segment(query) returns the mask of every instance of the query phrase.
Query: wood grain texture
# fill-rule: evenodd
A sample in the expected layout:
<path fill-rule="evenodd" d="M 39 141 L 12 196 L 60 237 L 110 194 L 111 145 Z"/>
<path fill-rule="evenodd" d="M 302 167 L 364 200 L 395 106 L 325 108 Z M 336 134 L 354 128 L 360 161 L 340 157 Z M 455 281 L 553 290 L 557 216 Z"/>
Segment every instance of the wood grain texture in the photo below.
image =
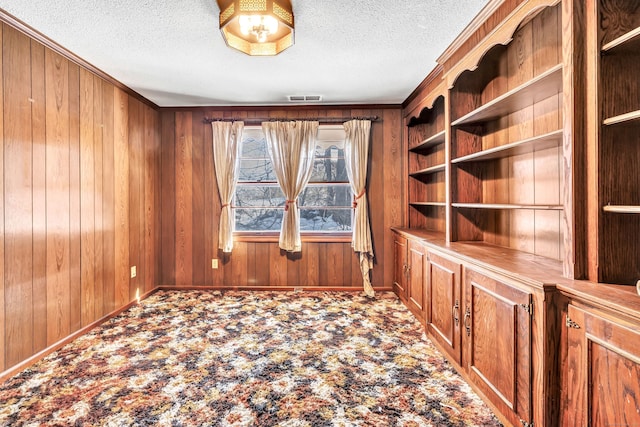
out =
<path fill-rule="evenodd" d="M 46 124 L 45 75 L 45 51 L 44 47 L 31 39 L 31 83 L 32 113 L 33 169 L 33 303 L 34 313 L 46 313 L 47 296 L 46 287 L 46 247 L 47 243 L 46 228 Z M 47 345 L 47 316 L 34 315 L 33 338 L 33 352 L 43 350 Z"/>
<path fill-rule="evenodd" d="M 72 313 L 70 279 L 71 258 L 70 236 L 71 210 L 68 190 L 71 186 L 70 163 L 69 96 L 69 77 L 67 64 L 62 57 L 47 51 L 45 56 L 46 78 L 46 105 L 47 189 L 47 268 L 47 317 L 48 345 L 67 336 L 71 331 Z M 78 310 L 72 321 L 79 321 L 79 304 L 74 307 Z M 74 271 L 79 272 L 79 258 Z M 80 295 L 76 295 L 78 303 Z"/>
<path fill-rule="evenodd" d="M 3 37 L 4 133 L 4 163 L 13 167 L 4 169 L 5 261 L 5 306 L 6 362 L 9 366 L 28 356 L 33 350 L 33 311 L 32 279 L 33 259 L 32 236 L 32 158 L 31 107 L 29 100 L 31 96 L 31 57 L 24 52 L 29 52 L 30 42 L 27 37 L 12 31 L 5 31 Z"/>
<path fill-rule="evenodd" d="M 143 177 L 147 170 L 159 177 L 158 157 L 160 146 L 159 120 L 143 120 L 140 112 L 135 124 L 152 140 L 136 153 L 129 150 L 129 95 L 15 29 L 3 24 L 1 34 L 0 89 L 2 103 L 0 107 L 1 199 L 0 278 L 0 370 L 4 371 L 38 357 L 95 321 L 129 302 L 129 230 L 123 226 L 131 216 L 145 223 L 143 200 L 137 201 L 136 209 L 129 212 L 129 156 L 135 154 L 133 176 Z M 159 249 L 159 227 L 151 227 L 150 245 Z M 146 205 L 158 217 L 160 211 L 159 198 Z M 145 115 L 158 116 L 150 107 L 137 101 Z M 137 243 L 143 242 L 137 252 L 145 253 L 141 225 Z M 159 194 L 160 186 L 153 178 L 150 185 L 154 194 Z M 141 179 L 135 191 L 139 194 L 142 183 Z"/>
<path fill-rule="evenodd" d="M 408 245 L 408 258 L 409 274 L 408 293 L 407 298 L 408 306 L 416 316 L 424 322 L 425 314 L 425 304 L 424 306 L 425 297 L 426 271 L 428 262 L 426 248 L 420 242 L 413 240 L 409 240 Z"/>
<path fill-rule="evenodd" d="M 176 283 L 175 270 L 176 260 L 175 256 L 176 228 L 175 205 L 176 199 L 175 158 L 175 113 L 166 111 L 161 113 L 161 124 L 162 128 L 161 139 L 161 162 L 160 167 L 162 171 L 160 184 L 161 190 L 161 229 L 162 235 L 161 248 L 162 252 L 161 256 L 162 262 L 161 283 L 165 285 L 172 285 Z"/>
<path fill-rule="evenodd" d="M 192 152 L 193 148 L 192 137 L 192 113 L 188 112 L 176 113 L 176 161 L 175 178 L 176 188 L 183 191 L 176 191 L 176 284 L 183 285 L 192 285 L 193 275 L 193 241 L 194 231 L 192 227 L 193 221 L 193 169 Z"/>
<path fill-rule="evenodd" d="M 115 237 L 114 241 L 115 259 L 115 306 L 119 307 L 127 303 L 130 297 L 130 269 L 129 222 L 130 218 L 129 205 L 129 159 L 128 122 L 129 104 L 127 94 L 116 88 L 114 94 L 114 166 L 115 188 L 114 198 L 115 210 Z"/>
<path fill-rule="evenodd" d="M 85 70 L 80 70 L 80 203 L 81 257 L 81 325 L 85 326 L 94 321 L 95 287 L 96 264 L 95 247 L 95 188 L 94 103 L 94 92 L 93 75 Z"/>
<path fill-rule="evenodd" d="M 128 97 L 128 133 L 129 157 L 129 267 L 136 266 L 136 276 L 129 280 L 129 301 L 144 293 L 145 274 L 144 219 L 145 221 L 144 208 L 145 193 L 144 182 L 145 167 L 144 138 L 145 133 L 144 126 L 144 105 L 138 100 Z"/>
<path fill-rule="evenodd" d="M 5 201 L 4 188 L 4 101 L 0 103 L 0 188 L 3 188 L 0 192 L 0 203 L 3 209 L 0 209 L 0 371 L 6 370 L 6 340 L 5 338 L 6 334 L 5 285 L 5 232 L 4 209 Z M 0 99 L 4 100 L 4 54 L 0 54 L 0 76 L 2 76 L 0 87 Z M 5 32 L 5 28 L 4 24 L 0 24 L 0 46 L 4 53 L 4 46 L 3 39 Z"/>

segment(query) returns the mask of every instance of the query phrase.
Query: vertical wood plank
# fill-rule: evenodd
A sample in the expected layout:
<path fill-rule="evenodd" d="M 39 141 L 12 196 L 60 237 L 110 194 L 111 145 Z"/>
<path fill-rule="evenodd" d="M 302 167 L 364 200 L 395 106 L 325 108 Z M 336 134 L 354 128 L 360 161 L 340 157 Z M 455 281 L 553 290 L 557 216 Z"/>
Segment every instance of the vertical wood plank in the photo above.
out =
<path fill-rule="evenodd" d="M 303 263 L 301 266 L 301 277 L 305 286 L 313 287 L 320 286 L 319 277 L 319 256 L 318 251 L 319 247 L 318 243 L 312 242 L 314 243 L 306 243 L 303 249 Z"/>
<path fill-rule="evenodd" d="M 103 267 L 103 315 L 112 312 L 115 308 L 115 293 L 116 289 L 115 262 L 115 177 L 114 150 L 114 87 L 109 83 L 102 81 L 103 120 L 103 144 L 102 149 L 103 169 L 102 184 L 103 192 L 102 196 L 103 204 Z"/>
<path fill-rule="evenodd" d="M 143 184 L 144 162 L 144 133 L 142 128 L 144 120 L 142 103 L 128 95 L 128 113 L 129 177 L 129 268 L 136 266 L 136 276 L 129 279 L 129 300 L 132 300 L 141 293 L 144 282 L 144 248 L 143 227 L 144 191 Z"/>
<path fill-rule="evenodd" d="M 30 43 L 29 38 L 4 25 L 3 45 L 4 125 L 4 154 L 5 164 L 13 166 L 4 170 L 5 212 L 5 272 L 6 364 L 10 366 L 33 354 L 33 306 L 32 283 L 33 256 L 32 239 L 32 166 L 31 105 L 29 101 L 31 97 L 31 70 Z"/>
<path fill-rule="evenodd" d="M 81 220 L 80 177 L 80 67 L 68 61 L 68 91 L 69 95 L 68 108 L 69 168 L 69 183 L 68 188 L 69 208 L 69 250 L 68 254 L 69 276 L 69 304 L 70 308 L 69 319 L 71 332 L 79 329 L 81 324 L 81 233 L 80 224 Z"/>
<path fill-rule="evenodd" d="M 94 115 L 93 122 L 94 152 L 94 192 L 93 196 L 94 202 L 94 260 L 95 264 L 94 277 L 94 308 L 93 319 L 96 320 L 108 313 L 103 312 L 104 290 L 104 254 L 103 249 L 104 245 L 103 206 L 103 177 L 104 173 L 103 166 L 103 132 L 104 126 L 103 121 L 102 80 L 94 74 L 93 79 L 93 106 Z"/>
<path fill-rule="evenodd" d="M 162 115 L 161 168 L 162 172 L 161 177 L 161 185 L 162 189 L 161 198 L 161 231 L 162 229 L 161 248 L 162 252 L 161 257 L 162 261 L 161 282 L 164 285 L 175 285 L 175 268 L 176 256 L 175 252 L 176 234 L 176 218 L 175 213 L 176 201 L 175 197 L 176 193 L 175 166 L 176 157 L 175 132 L 175 113 L 164 111 Z"/>
<path fill-rule="evenodd" d="M 69 110 L 70 92 L 68 63 L 62 57 L 48 50 L 45 53 L 46 115 L 46 126 L 47 230 L 47 344 L 52 344 L 71 333 L 71 314 L 70 263 L 71 259 L 70 246 L 70 193 L 79 189 L 71 187 L 70 174 L 70 129 Z M 80 320 L 75 315 L 72 320 Z"/>
<path fill-rule="evenodd" d="M 205 226 L 204 221 L 204 195 L 205 191 L 204 172 L 204 131 L 203 127 L 204 111 L 198 110 L 193 112 L 192 129 L 192 141 L 193 145 L 192 156 L 192 229 L 193 240 L 192 244 L 193 264 L 193 270 L 192 285 L 203 285 L 205 282 L 205 267 L 211 268 L 210 261 L 207 262 L 208 254 L 205 248 L 205 237 L 203 231 Z"/>
<path fill-rule="evenodd" d="M 248 250 L 247 246 L 251 243 L 245 242 L 235 242 L 232 255 L 231 253 L 232 261 L 232 272 L 231 281 L 227 284 L 234 286 L 247 286 L 247 274 L 248 254 Z"/>
<path fill-rule="evenodd" d="M 192 169 L 192 112 L 176 112 L 176 167 L 175 171 L 176 195 L 176 285 L 191 285 L 193 278 L 193 255 L 192 251 L 193 237 L 192 220 L 193 216 Z"/>
<path fill-rule="evenodd" d="M 286 257 L 282 256 L 278 243 L 269 243 L 269 286 L 282 286 L 286 281 Z M 283 257 L 285 260 L 284 264 L 282 261 Z"/>
<path fill-rule="evenodd" d="M 119 88 L 115 88 L 114 97 L 114 167 L 115 189 L 114 199 L 115 205 L 115 237 L 114 241 L 115 255 L 115 306 L 119 307 L 127 303 L 130 297 L 129 280 L 130 276 L 129 261 L 129 168 L 128 125 L 128 95 Z"/>
<path fill-rule="evenodd" d="M 257 268 L 263 268 L 262 266 L 258 267 L 259 262 L 256 256 L 256 247 L 259 243 L 251 242 L 244 242 L 246 249 L 246 256 L 247 260 L 246 271 L 246 284 L 250 286 L 256 286 L 256 272 Z"/>
<path fill-rule="evenodd" d="M 95 306 L 95 244 L 95 182 L 94 133 L 94 97 L 93 74 L 81 68 L 80 74 L 80 203 L 81 255 L 81 325 L 85 326 L 94 321 Z"/>
<path fill-rule="evenodd" d="M 266 243 L 255 243 L 255 258 L 256 256 L 255 265 L 255 286 L 268 286 L 270 283 L 270 270 L 269 265 L 264 261 L 269 260 L 269 249 L 270 245 Z"/>
<path fill-rule="evenodd" d="M 158 170 L 157 161 L 157 153 L 159 149 L 156 130 L 157 124 L 156 120 L 157 114 L 150 108 L 144 105 L 144 157 L 145 161 L 144 184 L 144 257 L 145 275 L 144 292 L 152 290 L 157 285 L 156 266 L 159 261 L 157 254 L 158 245 L 155 237 L 159 226 L 156 215 L 160 210 L 156 199 L 159 182 L 156 178 Z"/>
<path fill-rule="evenodd" d="M 47 345 L 47 336 L 46 317 L 47 303 L 46 280 L 46 145 L 46 133 L 45 78 L 44 62 L 45 48 L 39 43 L 31 39 L 31 83 L 32 113 L 33 163 L 33 297 L 34 322 L 33 335 L 33 352 L 43 350 Z"/>
<path fill-rule="evenodd" d="M 155 198 L 153 210 L 154 210 L 154 237 L 155 251 L 154 264 L 155 273 L 153 283 L 153 287 L 161 285 L 161 272 L 162 270 L 161 259 L 162 237 L 161 232 L 161 211 L 162 213 L 161 196 L 162 192 L 161 183 L 162 174 L 161 167 L 161 132 L 160 113 L 155 110 L 153 114 L 154 124 L 154 147 L 153 151 L 154 155 L 154 186 Z"/>
<path fill-rule="evenodd" d="M 5 25 L 0 23 L 0 77 L 3 77 L 0 81 L 0 111 L 0 204 L 3 208 L 0 211 L 0 371 L 4 371 L 7 367 L 5 360 L 7 345 L 5 338 L 6 317 L 5 304 L 5 224 L 4 217 L 5 195 L 4 191 L 5 187 L 4 182 L 4 121 L 4 56 L 2 52 L 4 51 L 4 41 Z"/>
<path fill-rule="evenodd" d="M 384 188 L 402 189 L 402 128 L 401 109 L 386 109 L 382 112 L 383 136 L 383 156 L 385 160 L 384 179 Z M 383 205 L 384 225 L 384 256 L 378 257 L 378 268 L 384 269 L 383 282 L 379 286 L 391 287 L 393 282 L 393 267 L 394 237 L 389 227 L 402 223 L 403 204 L 401 191 L 386 191 Z"/>
<path fill-rule="evenodd" d="M 205 248 L 207 254 L 206 279 L 206 285 L 221 286 L 224 275 L 220 269 L 222 266 L 219 261 L 219 269 L 212 269 L 209 260 L 219 258 L 218 251 L 218 229 L 220 210 L 220 203 L 215 175 L 213 159 L 212 132 L 212 128 L 210 124 L 203 124 L 204 179 L 204 210 L 205 216 L 204 220 Z M 215 118 L 221 115 L 219 112 L 208 112 L 207 117 Z"/>

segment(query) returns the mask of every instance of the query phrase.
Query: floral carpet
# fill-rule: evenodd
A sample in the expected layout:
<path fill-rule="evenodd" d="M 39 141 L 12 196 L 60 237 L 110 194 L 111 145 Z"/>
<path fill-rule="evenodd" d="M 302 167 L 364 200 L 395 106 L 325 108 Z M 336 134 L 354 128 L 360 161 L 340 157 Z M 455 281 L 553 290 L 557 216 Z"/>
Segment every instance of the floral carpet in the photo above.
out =
<path fill-rule="evenodd" d="M 81 426 L 202 426 L 486 426 L 501 425 L 492 413 L 426 338 L 420 324 L 392 293 L 382 293 L 373 300 L 356 294 L 322 292 L 160 291 L 0 385 L 0 426 L 76 425 Z"/>

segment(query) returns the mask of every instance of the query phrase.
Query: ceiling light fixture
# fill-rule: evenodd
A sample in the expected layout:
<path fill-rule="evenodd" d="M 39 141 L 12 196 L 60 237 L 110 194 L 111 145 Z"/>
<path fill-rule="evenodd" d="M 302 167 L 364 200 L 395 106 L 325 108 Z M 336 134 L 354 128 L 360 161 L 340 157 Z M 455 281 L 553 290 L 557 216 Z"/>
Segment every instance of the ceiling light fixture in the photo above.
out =
<path fill-rule="evenodd" d="M 220 9 L 219 23 L 220 29 L 226 43 L 230 47 L 252 56 L 272 56 L 280 53 L 294 44 L 294 18 L 290 0 L 216 0 Z"/>

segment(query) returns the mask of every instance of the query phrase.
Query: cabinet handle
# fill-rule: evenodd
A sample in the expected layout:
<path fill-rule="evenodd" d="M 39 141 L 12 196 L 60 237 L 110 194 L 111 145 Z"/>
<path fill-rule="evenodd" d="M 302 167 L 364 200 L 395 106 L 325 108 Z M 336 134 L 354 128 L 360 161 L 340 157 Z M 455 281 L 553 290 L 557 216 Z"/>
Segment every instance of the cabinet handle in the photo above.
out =
<path fill-rule="evenodd" d="M 456 299 L 455 304 L 453 307 L 453 317 L 455 322 L 455 326 L 458 326 L 459 324 L 459 301 L 457 300 Z"/>
<path fill-rule="evenodd" d="M 465 311 L 464 320 L 464 324 L 467 334 L 467 336 L 470 336 L 471 331 L 471 327 L 469 323 L 471 316 L 470 308 L 467 306 Z"/>

